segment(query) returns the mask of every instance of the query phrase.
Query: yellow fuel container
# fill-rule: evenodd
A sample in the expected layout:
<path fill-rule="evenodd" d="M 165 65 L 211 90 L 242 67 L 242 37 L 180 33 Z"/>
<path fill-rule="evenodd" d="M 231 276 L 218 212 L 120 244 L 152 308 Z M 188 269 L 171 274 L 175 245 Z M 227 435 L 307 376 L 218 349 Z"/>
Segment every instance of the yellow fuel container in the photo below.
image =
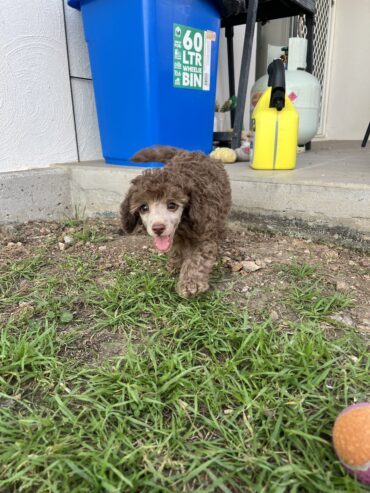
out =
<path fill-rule="evenodd" d="M 285 93 L 285 75 L 283 62 L 279 59 L 272 61 L 269 67 L 269 86 L 258 102 L 252 114 L 252 124 L 251 155 L 252 168 L 258 170 L 290 170 L 295 168 L 296 163 L 298 136 L 299 116 L 297 111 L 292 103 Z"/>

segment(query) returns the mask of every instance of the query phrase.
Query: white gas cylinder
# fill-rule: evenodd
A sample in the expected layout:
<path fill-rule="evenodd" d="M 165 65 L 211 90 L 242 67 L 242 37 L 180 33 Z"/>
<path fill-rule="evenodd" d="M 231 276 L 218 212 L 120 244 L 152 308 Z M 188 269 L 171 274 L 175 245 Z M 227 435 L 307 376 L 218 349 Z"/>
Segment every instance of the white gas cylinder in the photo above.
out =
<path fill-rule="evenodd" d="M 321 87 L 319 81 L 311 74 L 303 70 L 286 70 L 286 94 L 292 102 L 299 114 L 299 122 L 298 143 L 300 146 L 310 142 L 312 138 L 316 135 L 319 125 L 321 98 Z M 259 99 L 266 89 L 268 84 L 268 76 L 266 75 L 256 81 L 251 90 L 251 115 Z"/>
<path fill-rule="evenodd" d="M 307 39 L 296 37 L 289 38 L 288 61 L 288 69 L 285 73 L 286 87 L 286 94 L 292 102 L 299 114 L 299 122 L 298 145 L 303 145 L 307 143 L 316 135 L 319 125 L 321 102 L 321 87 L 319 81 L 311 74 L 305 71 L 307 55 Z M 256 81 L 251 91 L 251 115 L 259 99 L 266 89 L 268 84 L 268 76 L 266 75 Z"/>

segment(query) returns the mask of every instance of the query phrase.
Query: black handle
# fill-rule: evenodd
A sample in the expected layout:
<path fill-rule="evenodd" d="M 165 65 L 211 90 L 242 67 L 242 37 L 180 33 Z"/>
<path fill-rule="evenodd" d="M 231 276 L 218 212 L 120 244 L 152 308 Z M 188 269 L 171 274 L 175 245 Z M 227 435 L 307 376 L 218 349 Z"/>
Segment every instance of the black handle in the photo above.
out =
<path fill-rule="evenodd" d="M 272 87 L 270 103 L 270 108 L 275 108 L 280 112 L 285 106 L 285 92 L 286 88 L 285 79 L 285 69 L 283 61 L 280 59 L 275 59 L 268 67 L 268 86 Z"/>

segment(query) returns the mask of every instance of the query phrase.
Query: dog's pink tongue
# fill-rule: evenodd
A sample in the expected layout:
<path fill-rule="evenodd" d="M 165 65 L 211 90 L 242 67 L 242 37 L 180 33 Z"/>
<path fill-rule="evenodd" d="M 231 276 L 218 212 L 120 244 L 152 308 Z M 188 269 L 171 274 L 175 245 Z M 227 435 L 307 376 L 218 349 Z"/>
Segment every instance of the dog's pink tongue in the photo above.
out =
<path fill-rule="evenodd" d="M 161 252 L 165 252 L 170 249 L 171 243 L 171 237 L 169 236 L 158 236 L 154 238 L 155 247 Z"/>

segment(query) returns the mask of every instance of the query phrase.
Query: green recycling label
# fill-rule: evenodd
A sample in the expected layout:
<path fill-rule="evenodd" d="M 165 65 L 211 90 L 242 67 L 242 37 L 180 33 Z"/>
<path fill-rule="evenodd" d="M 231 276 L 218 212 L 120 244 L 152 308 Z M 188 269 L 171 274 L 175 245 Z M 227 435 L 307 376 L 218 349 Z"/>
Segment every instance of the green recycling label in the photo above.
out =
<path fill-rule="evenodd" d="M 182 88 L 210 91 L 210 80 L 212 43 L 216 38 L 216 33 L 212 31 L 206 31 L 178 24 L 174 24 L 173 39 L 173 83 L 175 88 Z"/>

